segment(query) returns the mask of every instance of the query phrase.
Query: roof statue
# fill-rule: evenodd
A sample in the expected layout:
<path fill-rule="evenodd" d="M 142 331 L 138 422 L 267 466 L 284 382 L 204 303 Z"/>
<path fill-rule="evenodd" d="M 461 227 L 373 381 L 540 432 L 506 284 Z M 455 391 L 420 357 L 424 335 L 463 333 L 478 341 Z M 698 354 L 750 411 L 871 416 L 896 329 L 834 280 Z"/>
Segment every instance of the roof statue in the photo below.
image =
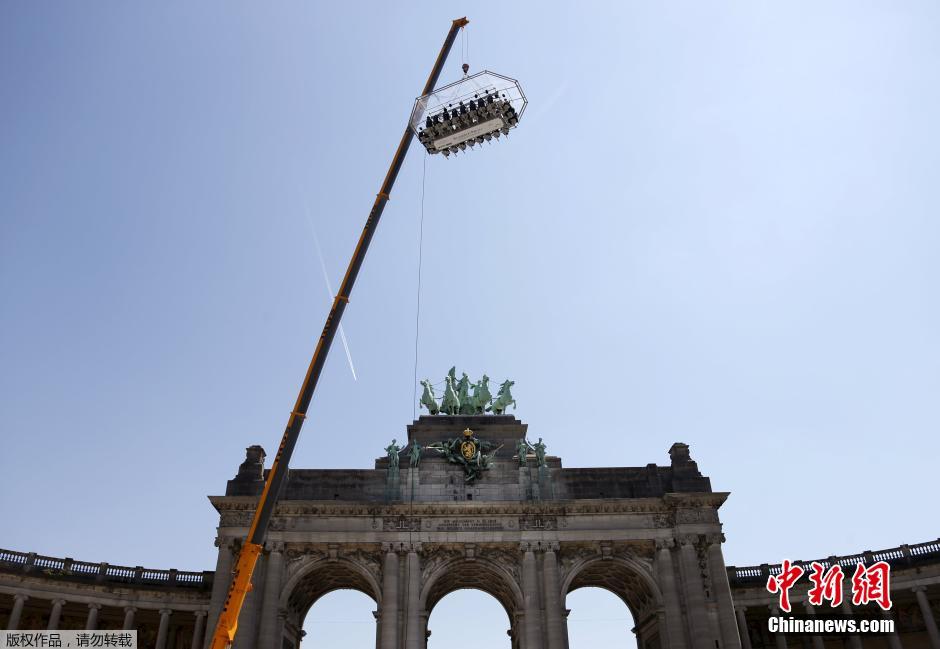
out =
<path fill-rule="evenodd" d="M 417 441 L 412 441 L 409 455 L 410 463 L 410 467 L 417 467 L 420 461 L 420 458 L 422 447 Z"/>
<path fill-rule="evenodd" d="M 399 469 L 399 458 L 400 448 L 397 444 L 397 440 L 393 438 L 392 442 L 385 450 L 388 456 L 389 465 L 389 473 L 393 475 L 397 474 Z"/>
<path fill-rule="evenodd" d="M 515 409 L 516 403 L 510 390 L 514 383 L 511 379 L 501 383 L 495 401 L 489 387 L 490 378 L 485 374 L 476 382 L 472 382 L 465 371 L 458 380 L 456 367 L 452 366 L 441 383 L 433 384 L 427 377 L 419 382 L 423 388 L 419 403 L 431 415 L 484 415 L 488 412 L 499 415 L 503 414 L 510 405 Z M 439 401 L 434 386 L 443 386 L 443 396 Z"/>
<path fill-rule="evenodd" d="M 510 389 L 513 384 L 514 386 L 514 381 L 506 380 L 500 386 L 496 399 L 488 410 L 489 410 L 498 415 L 504 413 L 507 407 L 511 404 L 515 409 L 516 403 L 511 394 Z"/>

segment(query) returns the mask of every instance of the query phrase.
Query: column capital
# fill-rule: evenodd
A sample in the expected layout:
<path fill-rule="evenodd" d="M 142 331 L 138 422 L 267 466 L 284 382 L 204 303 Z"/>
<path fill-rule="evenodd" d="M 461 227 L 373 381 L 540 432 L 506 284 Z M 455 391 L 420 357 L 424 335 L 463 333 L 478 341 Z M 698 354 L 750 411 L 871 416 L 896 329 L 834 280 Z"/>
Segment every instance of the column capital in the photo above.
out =
<path fill-rule="evenodd" d="M 199 618 L 207 616 L 208 612 L 205 610 L 198 610 L 193 612 L 195 617 L 198 619 Z"/>
<path fill-rule="evenodd" d="M 134 606 L 125 606 L 123 609 L 125 613 L 136 613 L 138 609 Z"/>
<path fill-rule="evenodd" d="M 706 542 L 710 545 L 716 545 L 720 546 L 720 544 L 724 543 L 726 539 L 724 534 L 720 532 L 716 533 L 706 535 Z"/>
<path fill-rule="evenodd" d="M 52 600 L 52 605 L 64 606 L 67 602 L 65 599 L 59 598 L 57 598 Z"/>
<path fill-rule="evenodd" d="M 284 552 L 285 548 L 285 541 L 269 540 L 265 542 L 264 547 L 265 550 L 270 553 L 279 553 Z"/>
<path fill-rule="evenodd" d="M 740 604 L 735 604 L 734 606 L 734 610 L 743 614 L 748 610 L 748 606 Z"/>
<path fill-rule="evenodd" d="M 682 546 L 695 546 L 699 541 L 699 534 L 684 534 L 677 537 L 678 543 Z"/>
<path fill-rule="evenodd" d="M 926 592 L 926 586 L 922 585 L 918 585 L 911 588 L 911 592 L 917 593 L 920 592 Z"/>
<path fill-rule="evenodd" d="M 25 594 L 19 593 L 18 593 L 14 595 L 14 600 L 16 601 L 20 601 L 24 602 L 28 600 L 29 600 L 29 596 Z"/>
<path fill-rule="evenodd" d="M 97 610 L 101 609 L 102 605 L 102 604 L 94 602 L 92 602 L 87 604 L 87 608 Z"/>
<path fill-rule="evenodd" d="M 557 541 L 550 541 L 545 544 L 544 550 L 547 554 L 548 552 L 557 553 L 560 549 L 560 543 Z"/>
<path fill-rule="evenodd" d="M 525 553 L 532 552 L 534 553 L 538 548 L 538 542 L 533 542 L 524 541 L 519 543 L 519 548 L 520 552 Z"/>
<path fill-rule="evenodd" d="M 674 547 L 676 543 L 675 539 L 671 538 L 667 538 L 655 539 L 655 544 L 656 550 L 660 551 L 665 550 L 669 550 Z"/>
<path fill-rule="evenodd" d="M 169 608 L 163 608 L 159 609 L 160 616 L 168 616 L 172 614 L 173 610 Z"/>
<path fill-rule="evenodd" d="M 382 542 L 382 551 L 388 554 L 398 554 L 406 552 L 405 544 L 401 542 Z"/>

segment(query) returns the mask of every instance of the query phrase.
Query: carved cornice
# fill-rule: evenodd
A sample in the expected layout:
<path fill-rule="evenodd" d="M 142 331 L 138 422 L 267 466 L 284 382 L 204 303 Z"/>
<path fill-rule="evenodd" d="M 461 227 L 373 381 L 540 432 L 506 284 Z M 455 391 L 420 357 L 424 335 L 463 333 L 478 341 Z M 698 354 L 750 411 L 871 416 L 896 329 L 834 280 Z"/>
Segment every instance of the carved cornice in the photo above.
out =
<path fill-rule="evenodd" d="M 726 499 L 727 493 L 703 493 L 699 494 L 667 494 L 661 498 L 594 499 L 527 502 L 456 502 L 375 503 L 320 501 L 284 501 L 277 505 L 275 517 L 336 516 L 366 516 L 380 518 L 407 518 L 425 516 L 475 516 L 498 515 L 517 516 L 533 520 L 539 518 L 549 520 L 553 517 L 589 514 L 653 514 L 657 526 L 673 525 L 674 516 L 696 518 L 695 522 L 707 522 L 699 519 L 707 516 L 687 513 L 699 509 L 715 509 Z M 257 503 L 257 497 L 237 496 L 214 496 L 209 499 L 221 514 L 235 512 L 253 512 Z"/>

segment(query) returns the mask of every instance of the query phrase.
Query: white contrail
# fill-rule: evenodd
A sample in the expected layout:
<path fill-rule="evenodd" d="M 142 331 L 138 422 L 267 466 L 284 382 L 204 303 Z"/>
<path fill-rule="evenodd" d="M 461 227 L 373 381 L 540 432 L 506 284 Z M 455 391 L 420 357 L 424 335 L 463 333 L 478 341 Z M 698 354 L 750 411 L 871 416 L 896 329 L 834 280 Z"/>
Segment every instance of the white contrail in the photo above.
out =
<path fill-rule="evenodd" d="M 305 204 L 307 223 L 308 221 L 314 240 L 318 255 L 319 261 L 324 278 L 329 300 L 331 304 L 334 298 L 334 294 L 331 285 L 319 241 L 313 221 L 308 208 Z M 358 380 L 348 344 L 342 324 L 340 323 L 339 328 L 339 332 L 345 351 L 348 362 L 354 381 Z"/>

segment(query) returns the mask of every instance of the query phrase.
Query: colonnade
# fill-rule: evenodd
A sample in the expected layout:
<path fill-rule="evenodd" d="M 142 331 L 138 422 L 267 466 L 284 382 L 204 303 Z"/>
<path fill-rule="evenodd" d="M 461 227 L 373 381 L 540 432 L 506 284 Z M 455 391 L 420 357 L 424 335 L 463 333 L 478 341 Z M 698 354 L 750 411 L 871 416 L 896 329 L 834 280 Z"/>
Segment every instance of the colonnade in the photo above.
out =
<path fill-rule="evenodd" d="M 171 616 L 190 614 L 194 616 L 190 649 L 201 649 L 207 614 L 207 610 L 185 611 L 175 611 L 171 608 L 158 608 L 159 619 L 155 649 L 167 649 L 168 644 Z M 137 629 L 139 607 L 133 606 L 118 607 L 106 602 L 88 602 L 84 629 L 91 631 L 98 630 L 102 608 L 112 608 L 123 613 L 122 630 L 132 630 Z M 38 598 L 17 592 L 14 596 L 14 603 L 6 626 L 7 630 L 19 630 L 21 624 L 26 603 L 30 601 L 35 604 Z M 62 620 L 64 608 L 70 602 L 60 597 L 50 600 L 38 600 L 49 602 L 49 612 L 45 628 L 50 631 L 59 630 Z"/>
<path fill-rule="evenodd" d="M 926 595 L 926 586 L 919 585 L 909 589 L 915 599 L 926 630 L 931 649 L 940 649 L 940 635 L 933 609 Z M 748 629 L 747 612 L 758 608 L 762 617 L 768 610 L 771 616 L 780 616 L 781 612 L 776 604 L 736 604 L 735 609 L 737 625 L 740 631 L 742 649 L 752 649 L 752 642 Z M 880 612 L 883 619 L 892 619 L 896 622 L 894 631 L 886 636 L 890 649 L 904 649 L 903 643 L 898 632 L 896 615 L 890 610 Z M 847 648 L 852 649 L 863 649 L 863 640 L 858 634 L 847 637 Z M 858 611 L 852 605 L 849 598 L 844 598 L 838 613 L 845 615 L 852 615 Z M 776 632 L 774 639 L 776 649 L 790 649 L 787 642 L 786 634 Z M 805 599 L 801 604 L 806 615 L 815 616 L 821 612 Z M 818 635 L 814 635 L 810 637 L 812 649 L 824 649 L 824 639 Z M 896 602 L 902 591 L 892 590 L 892 595 Z"/>

